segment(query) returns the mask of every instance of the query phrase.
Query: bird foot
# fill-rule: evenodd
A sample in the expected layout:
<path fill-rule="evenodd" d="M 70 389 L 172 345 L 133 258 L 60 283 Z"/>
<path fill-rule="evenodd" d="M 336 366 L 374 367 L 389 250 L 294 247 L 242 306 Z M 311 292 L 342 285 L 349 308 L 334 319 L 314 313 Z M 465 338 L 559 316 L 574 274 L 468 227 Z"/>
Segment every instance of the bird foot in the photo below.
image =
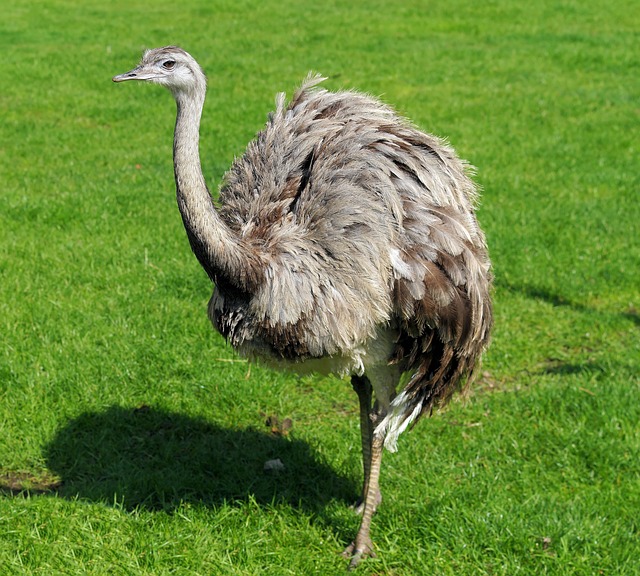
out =
<path fill-rule="evenodd" d="M 363 515 L 365 506 L 365 501 L 364 497 L 360 497 L 351 507 L 358 515 Z M 382 493 L 378 490 L 375 497 L 373 512 L 376 513 L 377 507 L 381 504 L 382 500 Z"/>
<path fill-rule="evenodd" d="M 348 569 L 350 571 L 356 568 L 362 559 L 369 557 L 375 558 L 376 554 L 373 550 L 373 544 L 371 540 L 368 536 L 365 538 L 360 538 L 357 536 L 354 542 L 353 542 L 346 548 L 342 554 L 345 558 L 350 558 Z"/>

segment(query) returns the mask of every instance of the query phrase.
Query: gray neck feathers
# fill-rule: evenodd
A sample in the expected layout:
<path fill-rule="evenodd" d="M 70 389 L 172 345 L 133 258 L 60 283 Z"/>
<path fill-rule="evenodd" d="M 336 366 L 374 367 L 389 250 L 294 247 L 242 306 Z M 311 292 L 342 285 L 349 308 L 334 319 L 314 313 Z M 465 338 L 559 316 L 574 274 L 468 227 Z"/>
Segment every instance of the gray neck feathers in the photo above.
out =
<path fill-rule="evenodd" d="M 174 169 L 178 204 L 188 238 L 192 248 L 200 263 L 211 279 L 220 285 L 246 292 L 254 291 L 260 275 L 257 255 L 253 254 L 238 238 L 221 219 L 214 205 L 202 173 L 199 152 L 199 129 L 206 88 L 204 77 L 192 92 L 176 94 L 177 114 L 174 138 Z"/>

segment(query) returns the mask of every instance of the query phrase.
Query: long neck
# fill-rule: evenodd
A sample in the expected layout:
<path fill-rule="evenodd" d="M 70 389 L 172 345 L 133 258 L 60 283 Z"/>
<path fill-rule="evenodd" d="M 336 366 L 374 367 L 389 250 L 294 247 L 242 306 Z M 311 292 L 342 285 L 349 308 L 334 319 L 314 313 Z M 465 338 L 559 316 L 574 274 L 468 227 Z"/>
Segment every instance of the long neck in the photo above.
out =
<path fill-rule="evenodd" d="M 178 204 L 186 232 L 192 248 L 200 263 L 211 279 L 218 284 L 248 292 L 255 290 L 262 276 L 258 255 L 239 239 L 220 217 L 214 205 L 202 173 L 199 152 L 199 129 L 204 100 L 205 86 L 200 90 L 177 98 L 177 116 L 174 137 L 174 169 Z"/>

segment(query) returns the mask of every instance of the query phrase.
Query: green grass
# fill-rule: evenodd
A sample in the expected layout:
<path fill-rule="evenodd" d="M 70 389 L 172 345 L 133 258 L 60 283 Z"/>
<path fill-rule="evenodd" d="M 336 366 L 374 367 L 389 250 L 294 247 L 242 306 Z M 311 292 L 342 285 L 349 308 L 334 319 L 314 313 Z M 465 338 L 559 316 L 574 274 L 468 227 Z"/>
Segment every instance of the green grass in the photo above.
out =
<path fill-rule="evenodd" d="M 202 126 L 203 168 L 212 187 L 264 121 L 277 91 L 292 91 L 311 68 L 329 76 L 328 87 L 355 87 L 381 96 L 426 129 L 447 138 L 476 167 L 484 192 L 479 216 L 488 237 L 496 274 L 494 339 L 481 378 L 465 403 L 457 402 L 401 438 L 398 454 L 384 456 L 382 483 L 385 499 L 371 530 L 379 556 L 363 563 L 357 573 L 399 575 L 640 574 L 640 227 L 639 178 L 640 16 L 633 1 L 440 2 L 272 2 L 224 1 L 88 2 L 16 0 L 3 8 L 0 37 L 4 65 L 0 112 L 0 574 L 294 575 L 343 573 L 346 561 L 337 554 L 354 535 L 359 521 L 347 507 L 357 496 L 360 474 L 356 401 L 348 383 L 330 378 L 297 378 L 242 363 L 207 323 L 205 306 L 212 287 L 190 252 L 175 204 L 171 160 L 174 103 L 165 91 L 147 86 L 112 86 L 110 77 L 135 65 L 142 48 L 178 42 L 197 57 L 209 75 L 210 91 Z M 268 416 L 293 419 L 293 429 L 285 435 L 264 425 Z M 279 457 L 287 468 L 280 474 L 264 474 L 263 462 Z"/>

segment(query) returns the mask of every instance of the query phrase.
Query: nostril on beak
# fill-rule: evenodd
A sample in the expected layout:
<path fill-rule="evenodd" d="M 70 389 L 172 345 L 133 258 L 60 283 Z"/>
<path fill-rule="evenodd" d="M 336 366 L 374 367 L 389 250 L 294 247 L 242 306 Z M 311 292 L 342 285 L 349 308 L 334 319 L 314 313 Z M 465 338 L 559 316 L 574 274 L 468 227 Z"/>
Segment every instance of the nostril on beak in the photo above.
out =
<path fill-rule="evenodd" d="M 115 82 L 120 82 L 125 81 L 131 79 L 137 79 L 138 77 L 138 73 L 134 71 L 130 71 L 116 76 L 114 76 L 112 80 Z"/>

